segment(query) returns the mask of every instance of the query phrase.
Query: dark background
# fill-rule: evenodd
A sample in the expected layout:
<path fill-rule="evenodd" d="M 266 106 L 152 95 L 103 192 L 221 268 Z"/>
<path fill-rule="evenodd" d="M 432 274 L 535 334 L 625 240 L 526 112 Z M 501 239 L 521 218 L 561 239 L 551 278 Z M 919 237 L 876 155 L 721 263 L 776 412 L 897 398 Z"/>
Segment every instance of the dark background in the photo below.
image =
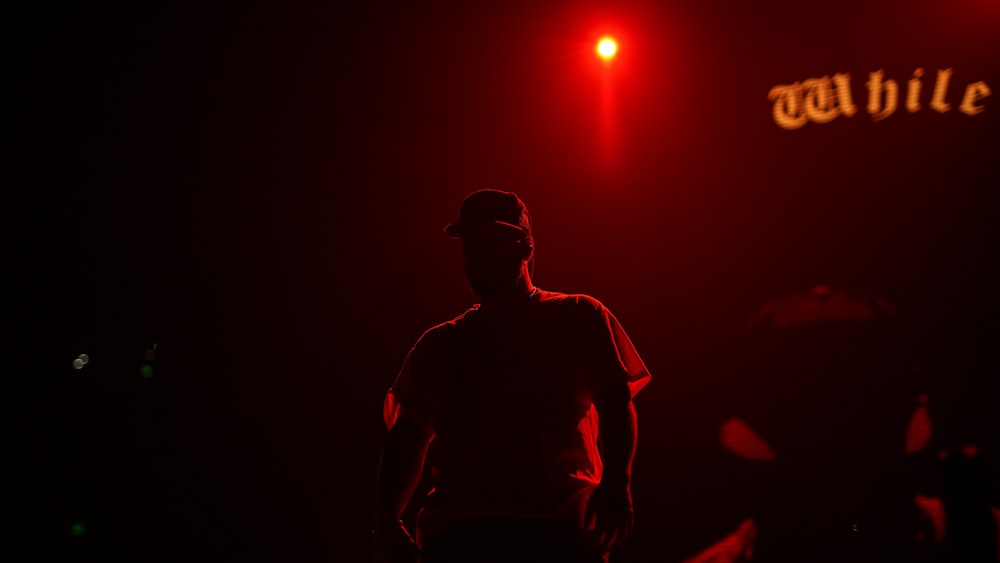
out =
<path fill-rule="evenodd" d="M 901 307 L 922 356 L 937 449 L 975 443 L 996 459 L 996 344 L 999 97 L 980 100 L 986 111 L 971 117 L 956 111 L 966 84 L 981 80 L 1000 89 L 1000 6 L 987 0 L 852 2 L 489 2 L 257 4 L 118 3 L 18 4 L 11 11 L 8 117 L 13 131 L 7 210 L 14 246 L 8 293 L 17 336 L 4 385 L 10 424 L 6 560 L 213 561 L 365 561 L 382 424 L 382 396 L 421 331 L 460 313 L 475 301 L 463 279 L 457 245 L 441 233 L 465 195 L 481 186 L 513 190 L 526 202 L 536 222 L 536 283 L 548 290 L 588 293 L 603 301 L 624 324 L 655 378 L 637 401 L 642 432 L 634 483 L 639 525 L 622 561 L 677 561 L 729 532 L 744 515 L 720 492 L 734 488 L 714 432 L 727 411 L 727 375 L 713 368 L 747 315 L 762 301 L 819 284 L 872 289 Z M 849 72 L 858 115 L 787 132 L 774 124 L 767 95 L 772 85 Z M 900 84 L 900 108 L 877 123 L 865 112 L 867 74 L 880 69 Z M 926 107 L 938 68 L 954 68 L 944 115 Z M 904 86 L 916 67 L 925 68 L 923 110 L 907 113 Z M 606 31 L 620 39 L 621 55 L 607 68 L 595 60 L 593 46 Z M 157 343 L 154 375 L 142 378 L 143 353 Z M 71 366 L 81 352 L 92 359 L 82 371 Z"/>

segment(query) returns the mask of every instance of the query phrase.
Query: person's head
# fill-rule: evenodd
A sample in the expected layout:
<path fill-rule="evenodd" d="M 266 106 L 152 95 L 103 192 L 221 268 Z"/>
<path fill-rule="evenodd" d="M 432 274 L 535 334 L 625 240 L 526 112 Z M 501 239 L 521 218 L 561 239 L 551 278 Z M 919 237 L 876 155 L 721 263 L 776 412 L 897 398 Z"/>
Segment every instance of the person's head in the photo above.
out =
<path fill-rule="evenodd" d="M 914 357 L 907 343 L 904 321 L 894 306 L 870 291 L 818 288 L 769 301 L 748 319 L 738 354 L 734 354 L 741 377 L 730 390 L 736 414 L 720 426 L 719 438 L 726 450 L 735 455 L 741 479 L 754 484 L 747 496 L 757 529 L 754 558 L 763 561 L 802 561 L 802 554 L 813 548 L 807 559 L 813 562 L 907 561 L 917 533 L 918 517 L 913 498 L 922 485 L 918 480 L 929 458 L 930 425 L 921 381 L 914 369 Z"/>
<path fill-rule="evenodd" d="M 462 203 L 458 221 L 446 226 L 445 233 L 461 240 L 465 272 L 471 287 L 476 294 L 487 299 L 530 287 L 530 277 L 527 264 L 532 259 L 534 250 L 530 217 L 524 204 L 514 193 L 489 189 L 483 189 L 469 195 Z"/>

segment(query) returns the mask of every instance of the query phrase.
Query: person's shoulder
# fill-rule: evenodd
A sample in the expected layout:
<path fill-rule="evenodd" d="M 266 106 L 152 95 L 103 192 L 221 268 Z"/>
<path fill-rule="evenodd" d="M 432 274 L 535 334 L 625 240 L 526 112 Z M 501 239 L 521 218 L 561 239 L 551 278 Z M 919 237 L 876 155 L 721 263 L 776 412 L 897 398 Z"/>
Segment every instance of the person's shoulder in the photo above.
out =
<path fill-rule="evenodd" d="M 472 307 L 461 314 L 449 320 L 433 326 L 424 331 L 417 343 L 418 346 L 432 345 L 444 341 L 457 331 L 473 317 L 479 307 Z"/>
<path fill-rule="evenodd" d="M 605 311 L 605 306 L 601 301 L 591 295 L 579 293 L 564 293 L 539 290 L 539 301 L 542 303 L 547 303 L 563 307 L 586 311 Z"/>

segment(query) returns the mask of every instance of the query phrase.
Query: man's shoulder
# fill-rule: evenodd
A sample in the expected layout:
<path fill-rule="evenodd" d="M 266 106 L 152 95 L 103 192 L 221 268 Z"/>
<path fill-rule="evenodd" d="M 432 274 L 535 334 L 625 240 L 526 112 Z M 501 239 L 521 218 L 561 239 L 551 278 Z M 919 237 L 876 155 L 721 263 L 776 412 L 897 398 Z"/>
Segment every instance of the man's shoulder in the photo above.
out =
<path fill-rule="evenodd" d="M 602 302 L 590 295 L 578 293 L 565 293 L 539 290 L 538 294 L 540 303 L 577 309 L 600 311 L 605 308 Z"/>
<path fill-rule="evenodd" d="M 449 320 L 433 326 L 424 331 L 417 343 L 425 345 L 435 343 L 447 338 L 467 322 L 475 313 L 478 307 L 472 307 L 461 314 Z"/>

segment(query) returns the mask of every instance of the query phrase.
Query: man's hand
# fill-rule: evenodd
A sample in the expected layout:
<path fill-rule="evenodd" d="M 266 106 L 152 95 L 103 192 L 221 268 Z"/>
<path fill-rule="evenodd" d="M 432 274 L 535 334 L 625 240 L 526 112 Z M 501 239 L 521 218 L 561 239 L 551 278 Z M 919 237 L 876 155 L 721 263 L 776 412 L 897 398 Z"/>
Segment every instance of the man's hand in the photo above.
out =
<path fill-rule="evenodd" d="M 585 537 L 592 548 L 603 552 L 607 552 L 622 545 L 632 532 L 634 520 L 631 494 L 628 485 L 607 485 L 602 483 L 594 490 L 587 507 Z"/>
<path fill-rule="evenodd" d="M 400 520 L 395 525 L 377 526 L 373 533 L 374 563 L 417 563 L 419 555 L 419 551 L 415 542 Z"/>
<path fill-rule="evenodd" d="M 401 406 L 395 422 L 388 431 L 380 460 L 376 499 L 375 526 L 373 533 L 374 563 L 416 563 L 418 556 L 418 550 L 416 544 L 399 519 L 419 483 L 429 445 L 434 436 L 407 409 Z"/>

